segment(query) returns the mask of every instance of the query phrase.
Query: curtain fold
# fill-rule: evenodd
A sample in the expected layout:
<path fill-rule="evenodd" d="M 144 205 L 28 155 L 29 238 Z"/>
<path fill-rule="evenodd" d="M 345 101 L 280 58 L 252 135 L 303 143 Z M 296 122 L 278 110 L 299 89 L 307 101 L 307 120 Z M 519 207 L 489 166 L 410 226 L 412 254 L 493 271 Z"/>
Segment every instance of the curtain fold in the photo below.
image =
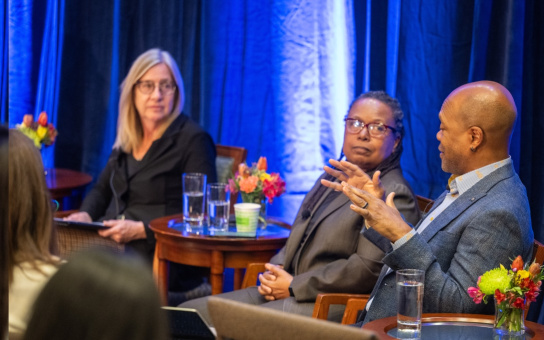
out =
<path fill-rule="evenodd" d="M 8 33 L 8 13 L 7 11 L 8 5 L 7 1 L 3 1 L 0 7 L 0 17 L 2 21 L 0 28 L 1 49 L 0 54 L 0 106 L 1 104 L 0 113 L 0 125 L 8 125 L 8 86 L 7 88 L 8 80 L 8 40 L 9 42 Z"/>
<path fill-rule="evenodd" d="M 42 111 L 47 112 L 49 122 L 56 126 L 58 121 L 58 107 L 61 69 L 64 18 L 64 0 L 48 0 L 42 44 L 38 76 L 37 89 L 34 112 L 35 120 Z M 45 167 L 54 167 L 54 144 L 50 147 L 42 148 L 42 156 Z"/>

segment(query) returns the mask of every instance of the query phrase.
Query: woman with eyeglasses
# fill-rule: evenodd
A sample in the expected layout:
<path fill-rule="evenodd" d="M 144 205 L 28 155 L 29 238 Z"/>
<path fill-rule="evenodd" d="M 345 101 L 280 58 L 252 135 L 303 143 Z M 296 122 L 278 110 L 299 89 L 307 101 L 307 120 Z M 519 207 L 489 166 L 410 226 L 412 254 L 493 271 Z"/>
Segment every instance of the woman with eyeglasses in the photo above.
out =
<path fill-rule="evenodd" d="M 390 243 L 381 243 L 382 238 L 366 238 L 373 230 L 364 229 L 364 218 L 350 209 L 351 202 L 342 192 L 333 190 L 321 184 L 321 180 L 334 181 L 334 176 L 324 173 L 305 198 L 293 224 L 291 233 L 285 246 L 266 265 L 267 271 L 259 277 L 260 286 L 218 295 L 224 298 L 292 313 L 311 316 L 313 312 L 315 300 L 319 293 L 370 293 L 380 273 L 384 251 L 391 247 Z M 404 130 L 402 122 L 403 114 L 398 101 L 382 91 L 364 93 L 354 100 L 345 119 L 343 154 L 347 160 L 363 169 L 372 177 L 377 171 L 381 172 L 380 179 L 387 192 L 396 191 L 395 203 L 409 223 L 419 222 L 420 214 L 416 199 L 400 168 L 400 160 Z M 207 297 L 185 302 L 181 307 L 198 309 L 207 321 L 211 322 L 207 308 Z M 343 312 L 343 306 L 331 305 L 329 312 L 329 319 L 340 322 Z M 341 173 L 342 169 L 327 169 Z M 332 161 L 340 167 L 341 163 Z"/>
<path fill-rule="evenodd" d="M 398 101 L 382 91 L 371 91 L 361 95 L 353 101 L 345 119 L 345 130 L 343 152 L 347 161 L 356 165 L 368 175 L 370 180 L 376 175 L 375 180 L 380 180 L 385 188 L 385 195 L 395 191 L 395 204 L 406 220 L 415 225 L 421 217 L 415 197 L 409 185 L 403 176 L 400 164 L 400 160 L 402 152 L 402 141 L 405 132 L 402 120 L 404 116 Z M 344 176 L 343 171 L 357 171 L 357 169 L 348 169 L 338 161 L 330 161 L 337 169 L 325 167 L 326 172 L 331 173 L 321 183 L 333 181 L 334 177 L 341 178 L 347 181 L 350 176 Z M 328 185 L 341 191 L 338 184 Z"/>
<path fill-rule="evenodd" d="M 95 186 L 84 199 L 80 211 L 67 217 L 67 220 L 90 222 L 99 220 L 111 228 L 99 231 L 101 236 L 110 238 L 117 242 L 126 244 L 127 249 L 136 251 L 152 262 L 155 241 L 153 232 L 149 229 L 148 224 L 152 219 L 181 212 L 182 206 L 182 173 L 206 173 L 208 182 L 216 182 L 215 156 L 216 157 L 215 145 L 209 134 L 182 112 L 184 105 L 184 85 L 178 66 L 170 54 L 159 49 L 151 49 L 139 56 L 132 65 L 127 76 L 121 85 L 117 131 L 117 136 L 109 159 Z M 188 281 L 186 286 L 179 288 L 184 291 L 198 285 Z M 194 276 L 186 273 L 187 278 Z"/>

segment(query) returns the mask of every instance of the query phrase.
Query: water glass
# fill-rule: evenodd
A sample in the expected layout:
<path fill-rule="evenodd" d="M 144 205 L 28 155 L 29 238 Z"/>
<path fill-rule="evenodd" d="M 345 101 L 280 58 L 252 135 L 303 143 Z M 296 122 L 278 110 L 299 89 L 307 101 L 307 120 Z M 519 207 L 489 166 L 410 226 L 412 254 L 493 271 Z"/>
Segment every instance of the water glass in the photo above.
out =
<path fill-rule="evenodd" d="M 421 337 L 421 320 L 423 301 L 425 273 L 423 270 L 413 269 L 404 269 L 396 271 L 397 297 L 398 308 L 397 313 L 397 337 L 401 339 L 417 339 Z"/>
<path fill-rule="evenodd" d="M 205 198 L 206 176 L 205 174 L 197 173 L 185 173 L 182 175 L 183 195 L 183 211 L 184 221 L 189 225 L 201 226 L 204 218 L 205 206 Z"/>
<path fill-rule="evenodd" d="M 207 186 L 208 217 L 208 225 L 210 230 L 219 231 L 227 231 L 228 229 L 230 202 L 230 193 L 227 189 L 228 185 L 224 183 L 212 183 Z"/>

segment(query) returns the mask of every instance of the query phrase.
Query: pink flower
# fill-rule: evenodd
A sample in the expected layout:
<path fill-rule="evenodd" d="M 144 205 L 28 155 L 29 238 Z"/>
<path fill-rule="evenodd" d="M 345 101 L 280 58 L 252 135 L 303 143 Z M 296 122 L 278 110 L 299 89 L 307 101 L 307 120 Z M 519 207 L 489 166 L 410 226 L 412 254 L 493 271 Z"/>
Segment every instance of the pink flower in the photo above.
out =
<path fill-rule="evenodd" d="M 473 300 L 476 304 L 480 304 L 482 301 L 482 300 L 485 295 L 479 288 L 473 287 L 469 287 L 468 290 L 467 290 L 470 297 L 474 299 Z"/>
<path fill-rule="evenodd" d="M 269 200 L 271 204 L 273 202 L 273 198 L 278 197 L 285 192 L 285 182 L 281 179 L 277 173 L 272 173 L 270 179 L 264 180 L 263 185 L 263 193 Z"/>
<path fill-rule="evenodd" d="M 249 176 L 245 178 L 242 177 L 239 181 L 240 190 L 243 192 L 248 193 L 252 193 L 256 188 L 258 184 L 259 179 L 255 176 Z"/>
<path fill-rule="evenodd" d="M 232 193 L 236 193 L 237 191 L 236 184 L 234 180 L 232 179 L 228 179 L 228 187 L 227 185 L 226 190 L 231 192 Z"/>
<path fill-rule="evenodd" d="M 525 298 L 526 296 L 527 301 L 531 302 L 535 302 L 537 297 L 539 294 L 539 290 L 533 290 L 535 291 L 530 290 L 525 293 Z"/>

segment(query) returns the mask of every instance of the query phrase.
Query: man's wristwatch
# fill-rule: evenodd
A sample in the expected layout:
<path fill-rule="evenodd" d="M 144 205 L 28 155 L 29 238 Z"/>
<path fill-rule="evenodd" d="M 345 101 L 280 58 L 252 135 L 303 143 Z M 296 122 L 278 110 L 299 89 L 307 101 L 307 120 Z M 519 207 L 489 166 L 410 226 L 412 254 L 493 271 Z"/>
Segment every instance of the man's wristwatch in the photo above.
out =
<path fill-rule="evenodd" d="M 291 286 L 290 285 L 288 289 L 289 291 L 289 295 L 292 297 L 294 297 L 294 292 Z"/>

